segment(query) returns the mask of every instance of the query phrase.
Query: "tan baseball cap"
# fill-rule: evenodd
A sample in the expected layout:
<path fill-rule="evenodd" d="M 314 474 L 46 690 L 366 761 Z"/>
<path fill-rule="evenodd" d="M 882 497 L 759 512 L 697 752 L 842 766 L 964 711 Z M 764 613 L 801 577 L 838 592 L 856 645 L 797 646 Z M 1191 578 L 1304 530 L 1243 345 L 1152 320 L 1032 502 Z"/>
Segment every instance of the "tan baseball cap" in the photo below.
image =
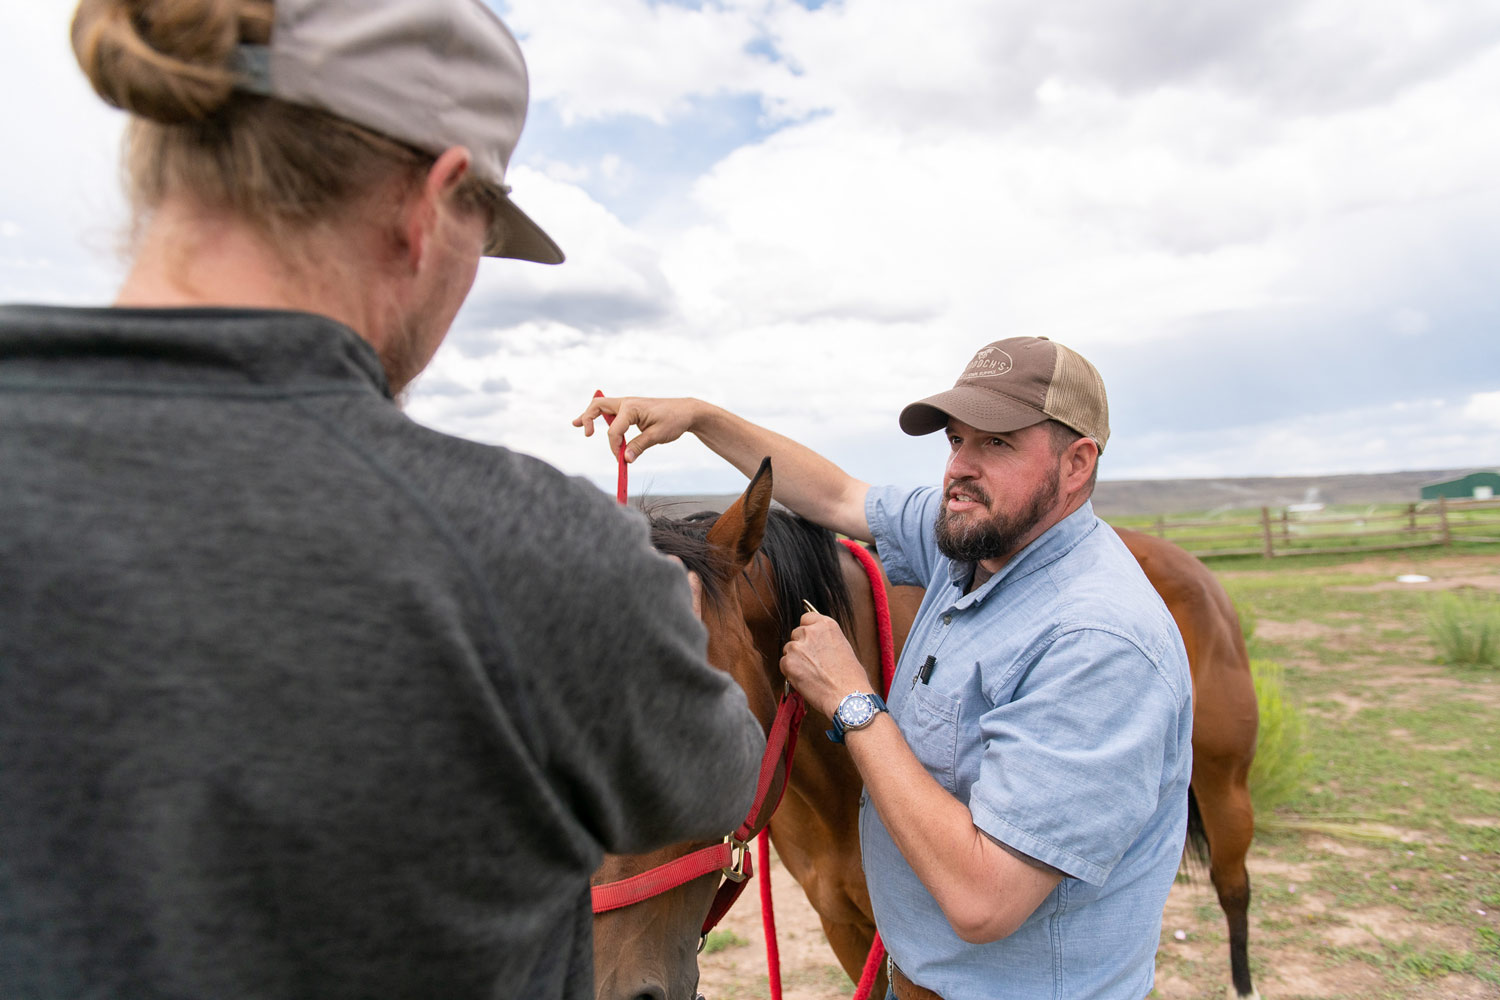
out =
<path fill-rule="evenodd" d="M 507 194 L 500 202 L 504 236 L 485 248 L 486 255 L 560 264 L 565 257 L 553 240 L 510 200 L 504 175 L 525 121 L 529 90 L 527 71 L 520 47 L 500 19 L 479 0 L 274 0 L 275 16 L 269 45 L 239 47 L 244 90 L 323 110 L 437 156 L 452 145 L 469 148 L 477 174 Z"/>
<path fill-rule="evenodd" d="M 952 388 L 906 406 L 898 419 L 903 432 L 921 436 L 944 428 L 951 417 L 980 430 L 1000 433 L 1018 430 L 1051 418 L 1096 441 L 1101 453 L 1109 436 L 1107 400 L 1103 380 L 1092 364 L 1071 349 L 1042 337 L 1017 337 L 992 342 L 977 352 Z"/>

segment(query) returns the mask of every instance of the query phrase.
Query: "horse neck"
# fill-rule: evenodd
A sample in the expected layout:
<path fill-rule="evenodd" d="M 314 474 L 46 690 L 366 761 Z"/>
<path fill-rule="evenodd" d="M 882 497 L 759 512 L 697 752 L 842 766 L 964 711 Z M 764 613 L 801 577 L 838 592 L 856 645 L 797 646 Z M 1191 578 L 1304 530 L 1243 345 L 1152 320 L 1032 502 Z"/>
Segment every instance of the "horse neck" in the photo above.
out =
<path fill-rule="evenodd" d="M 746 632 L 755 652 L 755 656 L 738 659 L 738 664 L 732 672 L 744 690 L 752 709 L 768 731 L 786 683 L 779 665 L 781 650 L 776 593 L 769 560 L 763 553 L 759 553 L 738 579 L 736 596 Z"/>

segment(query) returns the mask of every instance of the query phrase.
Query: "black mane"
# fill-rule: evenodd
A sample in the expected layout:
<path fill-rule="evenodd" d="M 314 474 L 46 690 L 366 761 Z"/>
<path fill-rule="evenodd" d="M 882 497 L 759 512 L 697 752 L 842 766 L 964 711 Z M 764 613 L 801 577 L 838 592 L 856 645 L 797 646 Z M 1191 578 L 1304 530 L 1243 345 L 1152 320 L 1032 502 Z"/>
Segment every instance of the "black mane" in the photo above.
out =
<path fill-rule="evenodd" d="M 847 636 L 852 630 L 853 613 L 851 597 L 838 563 L 838 542 L 834 533 L 788 511 L 773 509 L 767 520 L 762 550 L 770 558 L 777 598 L 781 642 L 785 645 L 804 612 L 803 600 L 809 601 L 820 613 L 836 619 Z"/>
<path fill-rule="evenodd" d="M 840 623 L 847 635 L 852 626 L 852 600 L 839 566 L 838 545 L 834 533 L 783 509 L 772 508 L 767 519 L 761 550 L 769 559 L 776 600 L 775 616 L 778 622 L 780 641 L 784 645 L 804 612 L 803 600 Z M 660 552 L 679 557 L 687 568 L 699 574 L 703 581 L 705 601 L 716 602 L 721 598 L 721 581 L 726 575 L 727 557 L 707 542 L 706 534 L 719 515 L 709 510 L 680 517 L 668 517 L 659 508 L 646 510 L 653 543 Z"/>
<path fill-rule="evenodd" d="M 657 509 L 649 509 L 645 511 L 648 519 L 653 546 L 661 553 L 679 558 L 687 569 L 696 573 L 701 578 L 704 601 L 711 604 L 718 604 L 723 598 L 722 587 L 730 569 L 728 556 L 708 542 L 706 534 L 718 516 L 715 512 L 703 512 L 680 518 L 668 517 Z"/>

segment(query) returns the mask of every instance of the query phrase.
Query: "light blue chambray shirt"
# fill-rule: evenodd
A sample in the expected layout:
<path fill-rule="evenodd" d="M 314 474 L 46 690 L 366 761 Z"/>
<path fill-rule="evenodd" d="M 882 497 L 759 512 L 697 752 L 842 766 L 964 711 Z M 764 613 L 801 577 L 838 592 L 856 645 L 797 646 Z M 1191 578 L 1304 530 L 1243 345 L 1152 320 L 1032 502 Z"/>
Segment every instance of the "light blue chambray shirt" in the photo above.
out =
<path fill-rule="evenodd" d="M 1015 934 L 980 946 L 962 942 L 904 859 L 867 799 L 860 813 L 863 860 L 879 931 L 893 959 L 911 979 L 950 1000 L 1142 1000 L 1152 988 L 1163 908 L 1183 851 L 1191 760 L 1191 681 L 1181 636 L 1164 605 L 1119 537 L 1085 505 L 1036 540 L 975 592 L 963 593 L 974 565 L 954 563 L 938 552 L 933 531 L 942 496 L 937 489 L 871 488 L 865 511 L 891 582 L 928 587 L 901 658 L 889 698 L 890 712 L 916 755 L 941 785 L 968 805 L 977 826 L 1000 841 L 1067 874 Z M 925 685 L 916 674 L 930 655 L 937 660 Z"/>

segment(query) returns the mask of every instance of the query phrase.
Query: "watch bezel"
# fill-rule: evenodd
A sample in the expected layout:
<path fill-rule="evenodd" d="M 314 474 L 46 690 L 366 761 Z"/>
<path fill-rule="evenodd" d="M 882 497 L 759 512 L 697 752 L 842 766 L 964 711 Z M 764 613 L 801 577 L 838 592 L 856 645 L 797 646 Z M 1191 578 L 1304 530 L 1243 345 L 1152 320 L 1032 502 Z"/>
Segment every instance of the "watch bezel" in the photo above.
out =
<path fill-rule="evenodd" d="M 856 730 L 870 724 L 879 712 L 873 698 L 869 693 L 857 692 L 845 696 L 841 701 L 835 713 L 845 730 Z"/>
<path fill-rule="evenodd" d="M 846 731 L 852 731 L 868 727 L 881 712 L 888 711 L 888 707 L 881 696 L 872 692 L 854 692 L 841 699 L 831 715 L 832 728 L 825 731 L 829 740 L 835 743 L 843 743 Z M 849 721 L 845 715 L 846 708 L 852 709 L 856 705 L 862 706 L 862 710 L 867 710 L 869 714 L 858 722 Z"/>

